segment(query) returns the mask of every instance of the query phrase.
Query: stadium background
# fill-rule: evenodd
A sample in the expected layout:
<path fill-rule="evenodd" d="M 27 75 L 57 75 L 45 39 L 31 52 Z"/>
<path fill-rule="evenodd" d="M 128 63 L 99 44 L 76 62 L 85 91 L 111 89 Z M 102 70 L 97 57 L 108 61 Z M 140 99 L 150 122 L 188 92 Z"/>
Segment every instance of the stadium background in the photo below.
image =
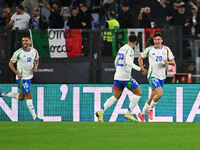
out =
<path fill-rule="evenodd" d="M 37 48 L 41 57 L 38 73 L 34 74 L 32 89 L 33 93 L 33 100 L 36 107 L 37 113 L 41 112 L 40 117 L 47 121 L 95 121 L 94 112 L 98 110 L 108 97 L 112 95 L 112 85 L 115 68 L 113 62 L 115 57 L 105 57 L 101 55 L 101 50 L 103 45 L 102 36 L 103 31 L 95 30 L 88 30 L 74 29 L 70 30 L 54 29 L 41 32 L 33 30 L 28 31 L 32 36 L 33 46 Z M 156 116 L 166 116 L 153 121 L 162 122 L 199 122 L 199 107 L 200 103 L 199 94 L 200 84 L 199 77 L 199 57 L 190 58 L 189 60 L 184 58 L 182 54 L 183 42 L 181 29 L 177 26 L 172 26 L 161 29 L 123 29 L 113 30 L 113 39 L 112 50 L 114 55 L 120 46 L 127 42 L 127 36 L 130 32 L 134 32 L 140 38 L 135 50 L 136 54 L 135 62 L 137 65 L 137 58 L 145 47 L 151 45 L 152 35 L 155 31 L 162 31 L 164 37 L 164 41 L 172 50 L 176 58 L 176 72 L 181 73 L 192 73 L 192 85 L 186 84 L 179 85 L 173 83 L 173 78 L 174 70 L 169 72 L 164 89 L 164 95 L 156 108 Z M 1 43 L 9 57 L 2 57 L 0 68 L 1 71 L 0 78 L 1 88 L 10 91 L 12 87 L 16 87 L 15 82 L 15 77 L 8 67 L 8 63 L 13 51 L 10 51 L 13 43 L 19 48 L 21 45 L 21 37 L 25 31 L 13 31 L 1 30 L 2 35 L 7 35 L 0 38 L 7 42 L 6 47 L 2 41 Z M 27 120 L 32 120 L 24 102 L 11 101 L 5 98 L 0 98 L 1 113 L 0 120 L 10 120 L 14 121 Z M 134 115 L 140 111 L 148 97 L 148 82 L 145 76 L 142 76 L 138 71 L 133 71 L 133 77 L 141 84 L 143 95 L 139 103 L 139 107 L 134 109 Z M 123 116 L 124 111 L 119 111 L 119 115 L 113 120 L 112 114 L 114 109 L 123 109 L 128 106 L 129 98 L 125 97 L 126 100 L 118 107 L 117 105 L 110 109 L 105 114 L 105 121 L 124 121 Z M 95 96 L 100 97 L 98 103 L 96 103 L 94 94 L 84 93 L 82 87 L 95 87 L 105 87 L 109 88 L 109 95 L 107 92 Z M 63 44 L 60 39 L 64 40 L 72 50 L 59 52 L 55 47 Z M 61 92 L 59 88 L 62 84 L 68 87 L 68 95 L 63 99 L 65 101 L 60 101 Z M 48 44 L 50 45 L 50 39 L 54 44 L 54 51 L 48 49 Z M 184 89 L 180 97 L 176 89 L 180 87 Z M 178 83 L 186 83 L 187 79 L 183 76 Z M 198 46 L 199 40 L 191 39 L 190 40 Z M 193 71 L 188 69 L 191 65 L 196 67 Z M 12 42 L 11 38 L 14 33 L 16 41 Z M 65 58 L 59 53 L 67 53 L 67 58 Z M 41 87 L 44 92 L 41 96 L 39 92 Z M 43 43 L 46 33 L 46 38 L 49 42 Z M 34 41 L 34 34 L 38 34 L 35 39 L 39 39 Z M 74 40 L 73 37 L 79 37 L 79 40 Z M 79 41 L 78 45 L 72 41 Z M 148 66 L 147 60 L 144 65 Z M 51 117 L 46 117 L 46 120 L 44 116 L 53 116 Z M 47 47 L 46 51 L 42 50 Z M 195 47 L 194 51 L 199 47 Z M 38 111 L 42 108 L 42 112 Z M 179 105 L 179 98 L 181 102 Z M 72 92 L 78 92 L 75 94 Z"/>
<path fill-rule="evenodd" d="M 85 2 L 92 7 L 92 15 L 94 19 L 92 23 L 92 29 L 81 29 L 71 30 L 62 29 L 34 30 L 30 27 L 28 31 L 11 30 L 4 27 L 0 27 L 0 83 L 0 88 L 9 91 L 16 91 L 18 90 L 14 74 L 9 70 L 8 63 L 10 58 L 15 50 L 21 46 L 21 37 L 24 32 L 30 32 L 34 46 L 39 51 L 40 57 L 40 63 L 38 72 L 34 74 L 33 83 L 31 87 L 33 94 L 33 101 L 36 112 L 46 122 L 33 122 L 25 102 L 7 98 L 0 98 L 0 150 L 53 150 L 57 149 L 62 150 L 117 150 L 127 150 L 131 149 L 144 150 L 199 150 L 199 144 L 200 130 L 199 126 L 200 102 L 200 41 L 198 37 L 193 35 L 184 35 L 181 25 L 171 25 L 166 23 L 164 11 L 159 2 L 166 2 L 173 3 L 173 0 L 130 0 L 131 11 L 134 16 L 134 27 L 125 29 L 113 30 L 112 56 L 103 56 L 102 51 L 104 47 L 103 36 L 104 30 L 99 29 L 103 23 L 98 21 L 98 17 L 102 18 L 106 17 L 106 13 L 102 16 L 97 16 L 102 14 L 102 5 L 98 3 L 106 0 L 72 0 L 75 2 Z M 97 118 L 95 118 L 94 113 L 113 93 L 112 85 L 115 69 L 113 63 L 115 55 L 119 47 L 126 43 L 128 33 L 135 32 L 139 40 L 135 50 L 137 55 L 135 62 L 137 65 L 137 58 L 144 48 L 152 44 L 152 35 L 156 30 L 162 31 L 164 38 L 164 44 L 168 45 L 175 56 L 177 73 L 191 73 L 191 83 L 187 83 L 186 76 L 180 76 L 177 80 L 173 80 L 174 68 L 168 68 L 168 73 L 164 88 L 164 95 L 156 106 L 154 119 L 151 123 L 147 118 L 145 123 L 136 123 L 125 120 L 123 115 L 127 108 L 129 99 L 132 95 L 128 90 L 125 90 L 120 100 L 105 112 L 104 118 L 106 122 L 100 123 L 96 122 Z M 139 72 L 133 71 L 133 76 L 140 84 L 143 95 L 133 112 L 134 117 L 140 111 L 149 95 L 150 91 L 146 77 L 141 75 Z M 142 28 L 137 21 L 137 16 L 141 8 L 147 5 L 151 6 L 153 21 L 157 23 L 157 28 Z M 109 9 L 114 9 L 118 13 L 125 0 L 107 0 L 112 1 Z M 1 6 L 5 3 L 13 4 L 11 9 L 15 12 L 15 4 L 27 0 L 0 0 Z M 71 0 L 59 0 L 63 3 L 62 8 L 73 1 Z M 47 21 L 49 13 L 46 8 L 41 8 L 42 13 L 47 14 Z M 0 26 L 2 17 L 2 6 L 0 8 Z M 199 7 L 199 0 L 192 0 Z M 47 0 L 47 2 L 51 2 L 55 0 Z M 184 0 L 187 4 L 190 0 Z M 144 62 L 148 67 L 148 61 Z M 179 4 L 182 1 L 177 0 Z"/>

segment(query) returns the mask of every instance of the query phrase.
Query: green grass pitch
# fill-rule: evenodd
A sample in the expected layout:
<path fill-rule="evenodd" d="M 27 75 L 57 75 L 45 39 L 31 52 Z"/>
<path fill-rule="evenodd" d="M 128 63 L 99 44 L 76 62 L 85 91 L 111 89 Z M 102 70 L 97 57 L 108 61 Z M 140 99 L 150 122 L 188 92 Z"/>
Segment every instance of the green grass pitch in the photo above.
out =
<path fill-rule="evenodd" d="M 2 121 L 4 122 L 0 122 L 0 150 L 200 150 L 200 123 L 146 123 L 122 122 L 105 122 L 101 123 L 95 122 L 6 122 Z"/>

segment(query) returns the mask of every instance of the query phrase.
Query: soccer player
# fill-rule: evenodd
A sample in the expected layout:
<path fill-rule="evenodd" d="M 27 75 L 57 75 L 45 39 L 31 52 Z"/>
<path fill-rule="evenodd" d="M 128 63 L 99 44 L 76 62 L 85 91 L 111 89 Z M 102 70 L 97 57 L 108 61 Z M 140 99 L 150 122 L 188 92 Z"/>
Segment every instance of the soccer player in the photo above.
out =
<path fill-rule="evenodd" d="M 154 36 L 153 34 L 153 39 L 154 45 L 146 48 L 139 58 L 138 59 L 139 65 L 142 66 L 143 66 L 143 59 L 148 57 L 149 63 L 148 78 L 149 84 L 152 90 L 152 92 L 149 98 L 145 104 L 141 113 L 138 113 L 138 117 L 142 120 L 140 121 L 143 122 L 145 121 L 145 116 L 144 116 L 147 110 L 148 116 L 148 118 L 152 120 L 153 118 L 153 109 L 157 103 L 160 98 L 162 97 L 163 93 L 162 86 L 163 88 L 165 77 L 166 79 L 166 69 L 167 65 L 175 65 L 175 62 L 174 57 L 169 47 L 162 45 L 163 40 L 162 35 L 160 32 L 155 32 Z"/>
<path fill-rule="evenodd" d="M 133 117 L 132 112 L 132 111 L 138 102 L 141 96 L 142 95 L 141 90 L 136 80 L 131 77 L 131 70 L 134 69 L 143 73 L 143 74 L 147 73 L 147 70 L 142 66 L 140 67 L 136 65 L 133 63 L 134 57 L 134 52 L 133 48 L 134 48 L 137 42 L 137 38 L 135 34 L 130 34 L 128 38 L 128 44 L 127 44 L 122 47 L 121 47 L 115 60 L 115 65 L 116 71 L 114 77 L 114 86 L 113 84 L 114 91 L 114 95 L 109 98 L 104 104 L 102 108 L 98 111 L 96 113 L 99 122 L 103 122 L 103 114 L 105 111 L 107 109 L 119 99 L 122 93 L 124 88 L 127 87 L 134 95 L 132 99 L 130 99 L 130 102 L 128 110 L 125 115 L 124 117 L 132 121 L 137 121 L 137 119 Z"/>
<path fill-rule="evenodd" d="M 10 58 L 9 66 L 12 71 L 16 74 L 16 79 L 20 90 L 19 94 L 14 92 L 3 92 L 1 89 L 0 93 L 0 97 L 5 96 L 10 98 L 14 98 L 18 100 L 24 100 L 25 97 L 26 99 L 27 106 L 32 116 L 34 121 L 42 121 L 42 119 L 38 118 L 35 112 L 35 110 L 32 101 L 32 94 L 30 89 L 31 81 L 31 80 L 33 76 L 33 72 L 37 72 L 37 70 L 39 62 L 39 56 L 37 50 L 31 47 L 30 48 L 31 42 L 29 35 L 23 35 L 22 39 L 22 43 L 23 47 L 14 52 L 14 53 L 11 59 Z M 17 63 L 17 68 L 15 68 L 14 63 Z"/>

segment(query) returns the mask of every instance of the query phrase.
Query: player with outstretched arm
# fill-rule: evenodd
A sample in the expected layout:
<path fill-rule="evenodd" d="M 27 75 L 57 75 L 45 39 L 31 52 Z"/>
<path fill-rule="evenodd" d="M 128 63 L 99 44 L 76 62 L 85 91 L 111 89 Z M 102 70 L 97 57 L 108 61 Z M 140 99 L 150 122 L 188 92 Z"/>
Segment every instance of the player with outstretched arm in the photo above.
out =
<path fill-rule="evenodd" d="M 130 103 L 127 111 L 124 117 L 132 121 L 137 121 L 137 119 L 133 117 L 132 112 L 132 111 L 138 102 L 141 96 L 142 95 L 141 90 L 136 80 L 131 77 L 131 73 L 132 69 L 134 69 L 141 72 L 141 73 L 146 74 L 147 72 L 147 70 L 142 66 L 140 67 L 136 65 L 133 63 L 134 57 L 134 51 L 133 49 L 137 43 L 137 38 L 135 34 L 130 34 L 128 38 L 128 44 L 125 45 L 121 47 L 115 60 L 115 65 L 116 71 L 114 77 L 114 86 L 113 84 L 114 91 L 114 95 L 109 98 L 104 104 L 102 108 L 98 111 L 96 113 L 99 122 L 103 122 L 103 114 L 106 110 L 107 109 L 119 99 L 125 87 L 129 89 L 134 94 L 133 98 L 130 99 Z"/>

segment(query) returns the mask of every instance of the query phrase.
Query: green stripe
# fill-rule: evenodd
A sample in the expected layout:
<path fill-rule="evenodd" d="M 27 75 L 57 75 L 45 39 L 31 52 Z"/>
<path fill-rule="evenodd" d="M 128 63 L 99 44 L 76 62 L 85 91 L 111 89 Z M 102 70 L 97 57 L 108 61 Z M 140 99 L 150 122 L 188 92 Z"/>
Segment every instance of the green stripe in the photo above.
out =
<path fill-rule="evenodd" d="M 21 59 L 20 58 L 20 56 L 21 52 L 19 52 L 17 56 L 17 60 Z"/>
<path fill-rule="evenodd" d="M 32 40 L 35 50 L 36 48 L 41 58 L 50 58 L 49 45 L 48 35 L 48 31 L 46 30 L 31 30 L 32 32 L 32 38 L 33 42 Z"/>
<path fill-rule="evenodd" d="M 131 89 L 132 81 L 132 77 L 128 82 L 127 88 L 130 90 Z"/>
<path fill-rule="evenodd" d="M 128 40 L 128 30 L 126 29 L 116 29 L 118 30 L 113 29 L 112 31 L 111 29 L 112 35 L 112 56 L 115 57 L 117 56 L 118 51 L 123 45 L 127 44 Z"/>
<path fill-rule="evenodd" d="M 20 79 L 20 90 L 23 94 L 22 85 L 23 87 L 23 79 Z"/>
<path fill-rule="evenodd" d="M 149 53 L 153 46 L 150 46 L 148 49 L 147 56 L 149 56 Z"/>
<path fill-rule="evenodd" d="M 149 76 L 151 89 L 153 90 L 152 83 L 152 75 L 153 69 L 152 69 Z"/>

